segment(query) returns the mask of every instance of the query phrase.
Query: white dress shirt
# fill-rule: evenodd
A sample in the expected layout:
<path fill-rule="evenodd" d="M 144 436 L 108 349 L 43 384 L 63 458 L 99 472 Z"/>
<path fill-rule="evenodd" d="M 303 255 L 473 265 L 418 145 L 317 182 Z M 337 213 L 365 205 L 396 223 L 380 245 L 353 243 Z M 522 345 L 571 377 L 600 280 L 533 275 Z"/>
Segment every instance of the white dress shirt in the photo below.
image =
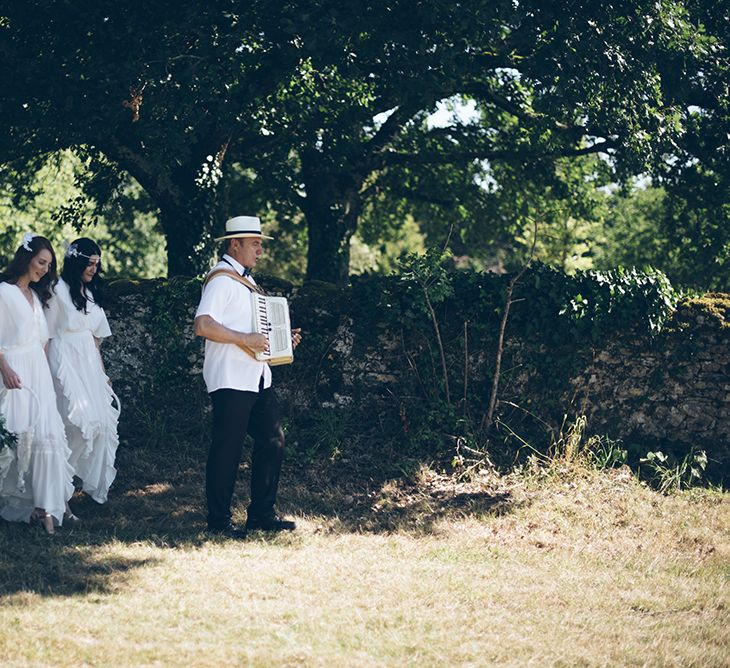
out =
<path fill-rule="evenodd" d="M 203 375 L 209 394 L 221 388 L 257 392 L 262 375 L 264 380 L 263 389 L 271 386 L 271 372 L 268 363 L 258 361 L 235 344 L 217 342 L 206 339 Z M 224 275 L 214 277 L 204 288 L 195 317 L 207 315 L 220 324 L 232 330 L 245 333 L 254 333 L 251 291 L 244 285 Z M 212 269 L 211 273 L 221 269 L 233 270 L 242 276 L 245 268 L 228 254 Z M 247 280 L 255 284 L 252 277 L 248 275 Z"/>

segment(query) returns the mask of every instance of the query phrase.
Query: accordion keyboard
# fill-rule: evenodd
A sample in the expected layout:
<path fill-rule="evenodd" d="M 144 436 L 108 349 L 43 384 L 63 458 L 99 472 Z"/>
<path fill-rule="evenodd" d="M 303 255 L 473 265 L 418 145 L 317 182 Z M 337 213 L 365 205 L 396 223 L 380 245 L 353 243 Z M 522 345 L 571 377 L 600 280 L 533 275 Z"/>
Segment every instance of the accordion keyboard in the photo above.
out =
<path fill-rule="evenodd" d="M 254 328 L 256 332 L 264 335 L 269 341 L 269 350 L 265 353 L 257 353 L 256 358 L 261 361 L 267 361 L 273 365 L 290 363 L 293 359 L 293 350 L 291 340 L 291 327 L 287 300 L 282 297 L 272 297 L 253 293 L 252 295 L 254 307 Z"/>

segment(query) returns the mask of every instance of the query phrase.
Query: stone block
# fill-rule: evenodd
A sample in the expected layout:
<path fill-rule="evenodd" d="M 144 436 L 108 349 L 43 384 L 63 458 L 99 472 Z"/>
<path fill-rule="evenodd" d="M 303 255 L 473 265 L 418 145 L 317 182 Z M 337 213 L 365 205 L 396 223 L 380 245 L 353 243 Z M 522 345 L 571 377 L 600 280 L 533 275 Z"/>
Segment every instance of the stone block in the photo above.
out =
<path fill-rule="evenodd" d="M 672 407 L 669 412 L 668 418 L 668 422 L 672 427 L 677 428 L 686 420 L 686 414 L 681 411 L 675 407 Z"/>

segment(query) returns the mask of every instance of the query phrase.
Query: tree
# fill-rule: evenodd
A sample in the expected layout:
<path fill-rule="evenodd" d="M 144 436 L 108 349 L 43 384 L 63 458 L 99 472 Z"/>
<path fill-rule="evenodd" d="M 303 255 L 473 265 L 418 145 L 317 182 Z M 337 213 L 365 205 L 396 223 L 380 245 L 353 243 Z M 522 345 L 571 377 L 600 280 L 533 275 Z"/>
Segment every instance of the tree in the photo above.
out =
<path fill-rule="evenodd" d="M 229 145 L 244 140 L 246 129 L 258 130 L 257 105 L 263 95 L 276 88 L 279 73 L 289 72 L 300 56 L 292 29 L 298 8 L 283 4 L 280 12 L 270 13 L 262 3 L 152 1 L 145 3 L 70 1 L 48 2 L 32 1 L 0 5 L 0 59 L 3 93 L 3 122 L 0 131 L 0 161 L 21 170 L 28 160 L 62 148 L 79 147 L 103 163 L 103 157 L 136 178 L 159 210 L 160 223 L 166 239 L 169 273 L 193 273 L 201 267 L 194 259 L 196 248 L 207 241 L 218 210 L 219 185 Z M 98 195 L 105 186 L 110 196 L 115 186 L 111 181 L 101 184 L 93 177 L 85 184 Z"/>
<path fill-rule="evenodd" d="M 39 168 L 31 171 L 32 176 L 15 174 L 5 167 L 0 180 L 0 266 L 6 266 L 25 232 L 32 231 L 48 237 L 59 255 L 65 244 L 80 236 L 89 236 L 99 243 L 103 251 L 103 266 L 106 276 L 121 275 L 134 278 L 153 278 L 164 273 L 165 259 L 162 247 L 164 240 L 155 228 L 156 216 L 144 191 L 131 179 L 118 185 L 115 196 L 100 207 L 88 201 L 79 184 L 86 176 L 89 166 L 68 150 L 50 155 Z"/>
<path fill-rule="evenodd" d="M 682 197 L 677 191 L 669 192 L 664 188 L 645 184 L 614 193 L 607 202 L 607 213 L 601 238 L 593 246 L 592 252 L 595 269 L 609 269 L 620 265 L 642 267 L 651 266 L 661 269 L 676 287 L 685 287 L 701 290 L 728 291 L 730 287 L 730 231 L 726 198 L 713 209 L 707 204 L 713 200 L 709 194 L 698 193 L 703 187 L 702 179 L 688 179 L 686 183 L 686 196 Z"/>
<path fill-rule="evenodd" d="M 425 170 L 403 169 L 388 179 L 381 196 L 386 201 L 367 211 L 364 228 L 368 229 L 371 215 L 381 222 L 385 218 L 379 207 L 396 211 L 398 215 L 411 214 L 418 222 L 430 245 L 449 245 L 458 265 L 497 271 L 515 271 L 523 266 L 532 249 L 535 221 L 539 223 L 540 232 L 533 254 L 543 262 L 567 271 L 591 268 L 593 247 L 600 239 L 609 198 L 602 188 L 610 182 L 611 170 L 605 161 L 591 155 L 577 158 L 562 158 L 529 168 L 504 162 L 489 166 L 488 171 L 475 167 L 469 170 L 461 170 L 449 165 Z M 442 186 L 448 182 L 448 190 Z"/>
<path fill-rule="evenodd" d="M 667 100 L 682 111 L 682 132 L 658 138 L 656 156 L 648 166 L 652 184 L 615 196 L 608 221 L 608 244 L 598 261 L 604 266 L 616 262 L 636 264 L 652 264 L 663 269 L 675 284 L 701 289 L 730 290 L 730 52 L 730 23 L 725 6 L 708 0 L 694 0 L 685 4 L 695 23 L 701 26 L 699 45 L 704 56 L 700 59 L 695 48 L 664 59 L 661 64 L 662 91 Z"/>
<path fill-rule="evenodd" d="M 341 61 L 323 68 L 306 61 L 290 84 L 272 96 L 266 120 L 274 149 L 256 156 L 265 166 L 280 200 L 295 201 L 305 215 L 309 237 L 308 276 L 339 282 L 347 276 L 349 241 L 370 201 L 400 182 L 404 199 L 427 195 L 435 201 L 454 201 L 464 189 L 451 187 L 458 170 L 492 179 L 499 163 L 521 170 L 526 181 L 540 181 L 555 159 L 599 153 L 608 154 L 620 177 L 639 172 L 660 160 L 668 145 L 677 144 L 686 133 L 691 114 L 686 100 L 674 98 L 671 89 L 678 75 L 665 64 L 682 60 L 681 80 L 695 78 L 703 70 L 716 69 L 716 43 L 692 3 L 609 2 L 598 5 L 576 2 L 560 7 L 540 2 L 469 2 L 456 5 L 434 2 L 390 2 L 382 14 L 370 8 L 365 25 L 353 37 Z M 475 102 L 480 112 L 479 123 L 454 122 L 450 127 L 432 128 L 425 120 L 438 104 L 457 96 Z M 407 186 L 409 176 L 419 171 L 422 182 L 430 169 L 432 188 L 416 193 Z M 288 138 L 277 152 L 275 137 Z"/>
<path fill-rule="evenodd" d="M 609 0 L 598 5 L 577 0 L 560 6 L 535 0 L 469 0 L 456 4 L 429 0 L 370 3 L 323 0 L 280 3 L 218 1 L 204 4 L 154 1 L 131 9 L 122 3 L 32 1 L 8 4 L 0 37 L 3 71 L 13 73 L 14 86 L 5 80 L 7 120 L 0 132 L 0 161 L 71 145 L 91 146 L 134 175 L 157 206 L 167 241 L 170 272 L 192 272 L 194 249 L 207 241 L 218 209 L 224 206 L 231 163 L 255 172 L 268 193 L 267 208 L 300 211 L 308 232 L 308 277 L 339 282 L 348 279 L 349 243 L 369 203 L 404 169 L 439 171 L 444 176 L 458 169 L 477 171 L 488 160 L 487 175 L 500 163 L 540 174 L 557 158 L 603 153 L 610 157 L 622 177 L 643 170 L 686 137 L 692 103 L 674 90 L 697 88 L 703 77 L 718 80 L 727 44 L 718 10 L 693 0 Z M 480 111 L 479 122 L 433 128 L 425 121 L 439 103 L 457 98 L 474 101 Z M 434 195 L 451 197 L 448 181 L 440 184 Z"/>

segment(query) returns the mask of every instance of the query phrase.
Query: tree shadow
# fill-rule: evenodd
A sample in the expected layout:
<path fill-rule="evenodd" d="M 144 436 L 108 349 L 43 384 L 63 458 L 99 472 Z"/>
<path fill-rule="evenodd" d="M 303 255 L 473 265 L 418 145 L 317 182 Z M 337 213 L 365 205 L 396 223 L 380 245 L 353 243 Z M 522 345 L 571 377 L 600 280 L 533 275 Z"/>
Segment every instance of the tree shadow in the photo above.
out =
<path fill-rule="evenodd" d="M 84 494 L 77 492 L 70 502 L 74 512 L 82 519 L 77 523 L 66 522 L 50 537 L 39 527 L 21 523 L 0 522 L 0 600 L 14 594 L 26 592 L 49 596 L 66 596 L 90 593 L 108 593 L 127 582 L 136 570 L 159 563 L 160 559 L 135 556 L 135 544 L 142 543 L 166 549 L 197 546 L 212 539 L 204 533 L 204 517 L 200 495 L 202 475 L 196 470 L 173 471 L 174 460 L 166 458 L 171 464 L 161 468 L 157 458 L 130 449 L 120 452 L 117 461 L 119 473 L 106 504 L 100 505 Z"/>
<path fill-rule="evenodd" d="M 39 527 L 18 523 L 0 522 L 0 600 L 25 591 L 49 597 L 110 592 L 129 582 L 136 570 L 159 563 L 161 559 L 134 556 L 135 544 L 141 543 L 164 549 L 186 549 L 212 542 L 226 542 L 225 537 L 211 537 L 205 530 L 204 470 L 205 454 L 202 447 L 192 447 L 171 453 L 123 446 L 117 456 L 118 475 L 107 503 L 102 505 L 77 492 L 70 504 L 81 520 L 78 524 L 65 523 L 54 536 L 46 536 Z M 324 462 L 304 467 L 300 460 L 285 461 L 279 495 L 279 509 L 296 517 L 310 518 L 330 532 L 391 532 L 430 533 L 443 519 L 508 513 L 518 505 L 508 489 L 488 485 L 458 484 L 443 476 L 428 480 L 414 478 L 395 468 L 361 461 L 353 465 Z M 244 523 L 249 487 L 248 450 L 240 467 L 233 506 L 235 523 Z M 250 538 L 274 542 L 277 538 L 258 532 Z M 306 529 L 299 534 L 306 538 Z"/>
<path fill-rule="evenodd" d="M 156 559 L 128 557 L 109 554 L 102 548 L 107 539 L 100 537 L 78 540 L 79 536 L 74 531 L 47 537 L 39 527 L 30 527 L 24 524 L 3 522 L 0 526 L 0 549 L 4 553 L 0 566 L 0 600 L 17 593 L 33 593 L 48 596 L 64 596 L 93 593 L 111 593 L 113 587 L 125 582 L 134 570 L 155 563 Z"/>
<path fill-rule="evenodd" d="M 508 487 L 482 483 L 460 483 L 443 476 L 433 475 L 430 480 L 401 477 L 371 476 L 365 481 L 344 481 L 336 477 L 326 481 L 326 472 L 310 472 L 304 479 L 290 480 L 281 496 L 286 509 L 292 513 L 321 519 L 334 532 L 401 533 L 421 534 L 435 532 L 444 520 L 500 515 L 512 512 L 526 502 L 522 499 L 515 499 Z"/>

